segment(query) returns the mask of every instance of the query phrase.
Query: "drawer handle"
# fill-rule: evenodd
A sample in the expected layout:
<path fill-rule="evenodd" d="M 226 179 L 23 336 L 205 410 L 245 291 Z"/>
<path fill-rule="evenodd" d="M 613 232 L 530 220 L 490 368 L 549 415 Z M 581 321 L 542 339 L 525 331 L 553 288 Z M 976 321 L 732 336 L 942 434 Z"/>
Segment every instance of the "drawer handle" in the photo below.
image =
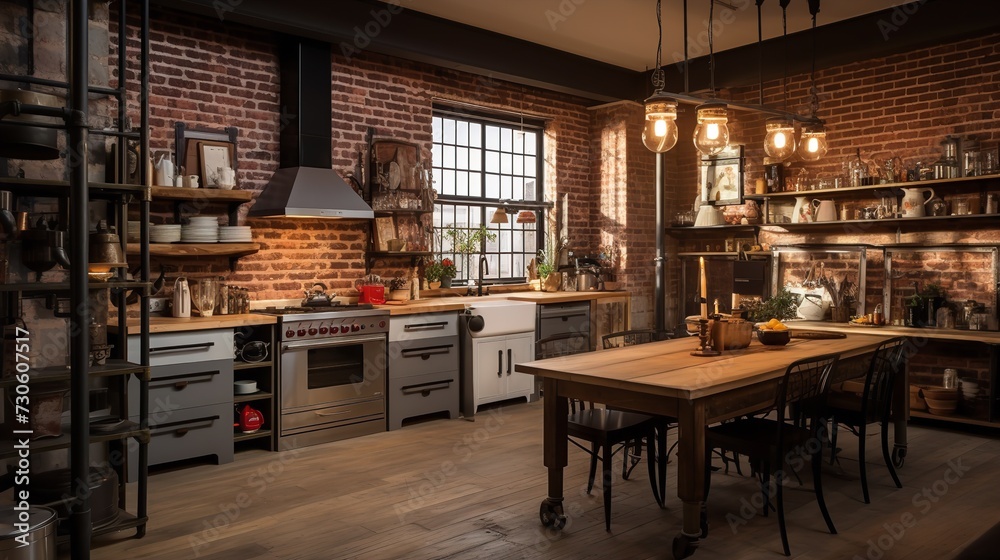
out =
<path fill-rule="evenodd" d="M 351 410 L 345 410 L 347 411 L 333 412 L 326 412 L 326 413 L 317 411 L 314 413 L 318 416 L 325 417 L 342 415 L 347 414 L 351 412 Z"/>
<path fill-rule="evenodd" d="M 161 430 L 178 427 L 182 427 L 173 431 L 180 436 L 185 434 L 197 424 L 204 423 L 210 424 L 216 420 L 220 419 L 219 415 L 212 416 L 166 423 L 154 426 L 150 426 L 150 430 Z"/>
<path fill-rule="evenodd" d="M 184 389 L 190 382 L 193 378 L 203 377 L 207 376 L 211 378 L 221 373 L 221 370 L 210 371 L 198 372 L 159 377 L 152 379 L 151 383 L 156 384 L 174 381 L 173 386 L 178 390 Z M 212 381 L 212 379 L 202 380 L 201 382 Z"/>
<path fill-rule="evenodd" d="M 454 380 L 455 379 L 448 379 L 412 385 L 400 387 L 403 394 L 412 394 L 419 393 L 424 397 L 429 396 L 430 392 L 436 390 L 447 389 Z"/>
<path fill-rule="evenodd" d="M 190 429 L 186 428 L 180 428 L 174 431 L 174 433 L 176 437 L 182 437 L 188 433 Z"/>
<path fill-rule="evenodd" d="M 181 390 L 185 389 L 188 385 L 189 383 L 186 381 L 181 381 L 183 382 L 178 382 L 174 384 L 174 388 L 177 390 Z"/>
<path fill-rule="evenodd" d="M 445 321 L 440 322 L 426 323 L 404 325 L 404 331 L 421 330 L 441 330 L 445 328 L 449 323 Z"/>
<path fill-rule="evenodd" d="M 216 344 L 213 342 L 206 342 L 204 343 L 197 343 L 182 345 L 171 346 L 152 348 L 148 349 L 150 353 L 165 352 L 171 352 L 195 349 L 208 349 Z"/>
<path fill-rule="evenodd" d="M 418 356 L 423 360 L 429 359 L 432 355 L 449 354 L 453 345 L 446 345 L 409 349 L 401 350 L 401 356 L 409 358 Z"/>

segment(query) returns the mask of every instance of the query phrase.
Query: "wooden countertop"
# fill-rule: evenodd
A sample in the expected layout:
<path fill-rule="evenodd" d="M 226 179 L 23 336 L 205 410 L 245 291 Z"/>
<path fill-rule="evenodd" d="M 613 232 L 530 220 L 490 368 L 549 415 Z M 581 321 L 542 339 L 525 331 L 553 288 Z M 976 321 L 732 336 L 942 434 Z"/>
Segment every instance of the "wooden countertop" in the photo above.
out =
<path fill-rule="evenodd" d="M 533 302 L 537 304 L 562 303 L 628 297 L 631 293 L 622 291 L 608 292 L 518 292 L 502 293 L 479 297 L 468 297 L 464 296 L 450 297 L 428 298 L 397 305 L 378 305 L 374 307 L 389 310 L 391 316 L 427 313 L 458 311 L 462 310 L 468 305 L 483 301 L 509 300 L 516 301 Z"/>
<path fill-rule="evenodd" d="M 810 330 L 859 334 L 868 333 L 889 336 L 903 336 L 941 340 L 973 341 L 988 344 L 1000 344 L 1000 332 L 990 331 L 976 331 L 957 329 L 918 328 L 895 326 L 871 327 L 855 327 L 842 323 L 836 323 L 813 321 L 788 321 L 789 327 L 793 329 L 801 328 Z"/>
<path fill-rule="evenodd" d="M 274 316 L 259 314 L 238 314 L 234 315 L 216 315 L 209 317 L 176 318 L 172 317 L 150 317 L 150 334 L 226 328 L 235 328 L 243 326 L 275 324 L 278 320 Z M 129 334 L 138 333 L 139 319 L 130 319 L 127 324 L 129 329 L 135 331 Z M 117 331 L 117 325 L 109 324 L 109 330 Z"/>

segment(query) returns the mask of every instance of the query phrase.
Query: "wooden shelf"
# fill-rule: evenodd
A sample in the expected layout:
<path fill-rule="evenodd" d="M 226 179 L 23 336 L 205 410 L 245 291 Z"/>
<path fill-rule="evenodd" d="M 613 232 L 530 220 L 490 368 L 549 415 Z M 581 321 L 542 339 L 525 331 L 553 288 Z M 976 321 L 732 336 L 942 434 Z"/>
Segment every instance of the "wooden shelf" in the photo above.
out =
<path fill-rule="evenodd" d="M 203 257 L 228 257 L 232 258 L 244 256 L 256 253 L 260 250 L 260 243 L 179 243 L 174 244 L 164 243 L 150 243 L 149 247 L 150 257 L 167 257 L 180 258 Z M 128 254 L 138 254 L 140 250 L 140 245 L 136 243 L 128 243 L 127 248 Z"/>
<path fill-rule="evenodd" d="M 148 442 L 149 437 L 149 429 L 139 429 L 135 423 L 129 423 L 124 429 L 111 432 L 91 432 L 89 439 L 90 443 L 104 442 L 134 437 Z M 32 441 L 30 445 L 32 452 L 41 452 L 69 448 L 71 439 L 69 433 L 65 430 L 60 436 L 52 438 L 45 438 Z M 18 452 L 14 447 L 14 440 L 0 439 L 0 459 L 16 457 Z"/>
<path fill-rule="evenodd" d="M 237 431 L 234 431 L 234 435 L 233 442 L 238 442 L 267 437 L 271 437 L 273 431 L 269 429 L 261 429 L 256 432 L 248 434 Z"/>
<path fill-rule="evenodd" d="M 958 415 L 935 415 L 928 412 L 916 411 L 911 410 L 910 413 L 911 418 L 915 418 L 931 420 L 943 422 L 955 423 L 993 428 L 995 429 L 1000 428 L 1000 423 L 978 420 Z"/>
<path fill-rule="evenodd" d="M 48 197 L 68 197 L 70 193 L 70 185 L 68 181 L 15 178 L 3 177 L 0 181 L 0 188 L 11 191 L 17 196 Z M 143 200 L 150 200 L 150 188 L 142 185 L 114 184 L 99 182 L 88 182 L 89 195 L 98 198 L 117 197 L 123 195 L 131 195 Z"/>
<path fill-rule="evenodd" d="M 681 233 L 713 231 L 753 231 L 761 225 L 759 224 L 740 224 L 736 225 L 724 224 L 713 226 L 668 226 L 666 229 L 668 233 Z"/>
<path fill-rule="evenodd" d="M 225 203 L 244 203 L 253 200 L 253 191 L 237 190 L 227 190 L 211 188 L 199 188 L 154 186 L 149 189 L 154 200 L 184 200 L 191 201 L 195 200 Z"/>
<path fill-rule="evenodd" d="M 234 362 L 234 371 L 238 371 L 265 367 L 269 368 L 273 366 L 273 360 L 266 360 L 259 362 L 242 362 L 238 361 Z"/>
<path fill-rule="evenodd" d="M 857 234 L 876 231 L 894 230 L 899 227 L 906 226 L 932 226 L 939 227 L 945 224 L 974 224 L 974 227 L 981 227 L 985 222 L 993 220 L 1000 221 L 1000 214 L 971 214 L 973 215 L 930 216 L 910 218 L 898 218 L 875 220 L 852 220 L 799 223 L 763 224 L 759 227 L 764 231 L 779 233 L 783 230 L 789 231 L 814 230 L 818 231 L 823 230 L 828 231 L 838 229 L 845 229 L 844 234 Z"/>
<path fill-rule="evenodd" d="M 968 187 L 971 191 L 976 187 L 980 187 L 987 183 L 1000 181 L 1000 175 L 989 175 L 987 176 L 969 177 L 949 179 L 941 179 L 900 183 L 891 183 L 842 188 L 787 192 L 779 192 L 763 194 L 748 194 L 743 197 L 747 200 L 760 201 L 770 199 L 792 198 L 805 196 L 811 198 L 822 196 L 833 196 L 842 195 L 846 196 L 882 190 L 895 190 L 905 188 L 924 188 L 945 185 L 959 187 Z"/>
<path fill-rule="evenodd" d="M 270 399 L 273 395 L 273 393 L 265 391 L 256 391 L 258 392 L 247 394 L 240 394 L 234 395 L 233 400 L 234 404 L 259 400 Z"/>

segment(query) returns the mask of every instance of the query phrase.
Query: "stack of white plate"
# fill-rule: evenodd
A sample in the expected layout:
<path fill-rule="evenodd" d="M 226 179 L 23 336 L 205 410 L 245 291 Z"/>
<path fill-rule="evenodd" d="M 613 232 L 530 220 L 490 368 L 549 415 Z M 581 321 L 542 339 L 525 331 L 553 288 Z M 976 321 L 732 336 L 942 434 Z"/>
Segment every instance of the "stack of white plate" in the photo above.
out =
<path fill-rule="evenodd" d="M 218 228 L 218 240 L 222 243 L 237 243 L 252 242 L 252 235 L 250 226 L 226 226 Z"/>
<path fill-rule="evenodd" d="M 189 219 L 189 224 L 183 226 L 181 233 L 181 241 L 187 243 L 215 243 L 219 241 L 219 216 L 196 216 Z"/>
<path fill-rule="evenodd" d="M 961 383 L 961 389 L 964 396 L 966 400 L 973 400 L 977 395 L 979 386 L 977 382 L 962 380 Z"/>
<path fill-rule="evenodd" d="M 182 225 L 164 224 L 160 225 L 150 225 L 150 243 L 172 243 L 181 241 L 182 233 Z"/>

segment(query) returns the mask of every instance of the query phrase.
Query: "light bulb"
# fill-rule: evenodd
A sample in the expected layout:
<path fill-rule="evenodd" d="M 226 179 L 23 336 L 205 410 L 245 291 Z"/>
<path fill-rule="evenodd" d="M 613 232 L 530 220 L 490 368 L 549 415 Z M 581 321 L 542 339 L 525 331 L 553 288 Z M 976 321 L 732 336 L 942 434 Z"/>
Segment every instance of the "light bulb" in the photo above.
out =
<path fill-rule="evenodd" d="M 675 146 L 678 138 L 678 132 L 676 122 L 676 112 L 677 102 L 673 99 L 660 94 L 655 94 L 645 101 L 645 111 L 646 115 L 642 138 L 644 145 L 651 151 L 658 153 L 664 153 Z"/>
<path fill-rule="evenodd" d="M 806 161 L 816 161 L 823 157 L 828 151 L 828 146 L 825 129 L 820 125 L 814 125 L 803 131 L 801 145 L 799 151 L 800 158 Z"/>
<path fill-rule="evenodd" d="M 717 155 L 729 146 L 729 135 L 727 111 L 727 106 L 723 103 L 713 102 L 700 105 L 697 110 L 697 125 L 695 129 L 693 139 L 695 147 L 704 155 Z"/>
<path fill-rule="evenodd" d="M 794 126 L 790 120 L 779 117 L 767 119 L 766 128 L 767 132 L 764 143 L 764 148 L 766 155 L 777 162 L 785 161 L 794 154 L 796 149 Z"/>

